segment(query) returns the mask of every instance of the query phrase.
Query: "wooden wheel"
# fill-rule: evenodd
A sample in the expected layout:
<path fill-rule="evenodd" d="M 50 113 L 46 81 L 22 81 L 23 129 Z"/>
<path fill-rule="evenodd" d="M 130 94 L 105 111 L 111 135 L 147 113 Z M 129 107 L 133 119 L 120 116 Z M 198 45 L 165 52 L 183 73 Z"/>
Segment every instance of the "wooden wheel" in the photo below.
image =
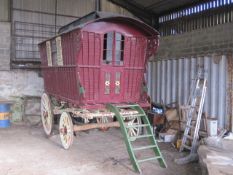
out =
<path fill-rule="evenodd" d="M 95 119 L 97 120 L 97 123 L 108 123 L 113 121 L 113 118 L 107 117 L 103 117 Z M 103 127 L 99 129 L 102 131 L 106 131 L 110 128 L 108 127 Z"/>
<path fill-rule="evenodd" d="M 47 136 L 50 136 L 52 132 L 53 127 L 53 123 L 54 117 L 53 115 L 51 102 L 49 96 L 45 93 L 44 92 L 41 98 L 41 117 L 44 130 Z"/>
<path fill-rule="evenodd" d="M 128 134 L 131 138 L 130 138 L 131 141 L 135 141 L 136 139 L 137 138 L 132 138 L 133 137 L 139 136 L 141 131 L 141 128 L 135 125 L 140 125 L 141 123 L 141 118 L 139 117 L 134 117 L 132 118 L 128 118 L 127 121 L 126 120 L 128 126 L 132 126 L 128 128 L 127 129 Z"/>
<path fill-rule="evenodd" d="M 62 147 L 63 145 L 64 149 L 67 149 L 72 145 L 73 141 L 74 134 L 73 131 L 73 125 L 71 117 L 69 113 L 65 112 L 64 111 L 61 115 L 60 119 L 59 128 L 60 138 L 62 143 Z"/>

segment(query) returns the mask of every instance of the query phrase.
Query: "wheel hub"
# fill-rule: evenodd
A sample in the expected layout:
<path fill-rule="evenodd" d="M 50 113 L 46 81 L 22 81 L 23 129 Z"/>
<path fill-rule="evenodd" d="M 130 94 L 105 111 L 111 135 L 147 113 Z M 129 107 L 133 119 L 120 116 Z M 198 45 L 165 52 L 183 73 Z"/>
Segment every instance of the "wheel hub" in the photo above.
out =
<path fill-rule="evenodd" d="M 60 133 L 64 135 L 67 135 L 68 131 L 67 133 L 67 127 L 64 126 L 64 127 L 60 129 Z"/>

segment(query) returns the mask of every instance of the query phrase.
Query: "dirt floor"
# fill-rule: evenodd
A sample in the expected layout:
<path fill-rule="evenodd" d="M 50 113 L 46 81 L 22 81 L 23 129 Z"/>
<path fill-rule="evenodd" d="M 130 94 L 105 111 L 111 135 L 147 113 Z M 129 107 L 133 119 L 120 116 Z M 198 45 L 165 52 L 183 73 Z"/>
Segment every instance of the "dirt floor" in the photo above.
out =
<path fill-rule="evenodd" d="M 0 175 L 99 175 L 103 174 L 110 175 L 136 175 L 131 166 L 124 142 L 119 129 L 113 128 L 106 132 L 102 132 L 97 130 L 92 130 L 88 132 L 80 132 L 75 138 L 73 146 L 69 150 L 65 150 L 61 147 L 59 135 L 55 135 L 48 139 L 45 136 L 42 127 L 32 127 L 22 124 L 18 125 L 14 125 L 7 129 L 0 129 Z M 142 175 L 150 175 L 154 174 L 159 175 L 196 175 L 201 173 L 198 163 L 194 163 L 186 165 L 176 165 L 173 159 L 183 156 L 170 145 L 172 144 L 159 143 L 161 150 L 168 165 L 167 169 L 160 168 L 159 164 L 155 161 L 141 163 Z M 141 140 L 135 144 L 140 145 L 145 144 L 145 140 Z"/>

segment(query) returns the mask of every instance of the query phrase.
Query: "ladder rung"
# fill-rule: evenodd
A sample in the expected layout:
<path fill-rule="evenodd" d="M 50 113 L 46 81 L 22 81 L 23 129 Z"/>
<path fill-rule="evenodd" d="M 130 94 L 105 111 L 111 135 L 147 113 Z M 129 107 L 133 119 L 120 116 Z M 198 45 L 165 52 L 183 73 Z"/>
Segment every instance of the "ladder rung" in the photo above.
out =
<path fill-rule="evenodd" d="M 189 138 L 187 139 L 193 140 L 193 137 L 189 135 L 184 135 L 184 137 Z"/>
<path fill-rule="evenodd" d="M 126 129 L 127 128 L 138 127 L 146 127 L 151 125 L 149 124 L 145 124 L 133 125 L 129 125 L 125 124 Z"/>
<path fill-rule="evenodd" d="M 143 114 L 126 114 L 124 115 L 123 113 L 122 117 L 124 118 L 129 117 L 141 117 L 146 115 Z"/>
<path fill-rule="evenodd" d="M 137 136 L 129 137 L 132 139 L 142 138 L 153 137 L 155 135 L 141 135 Z"/>
<path fill-rule="evenodd" d="M 191 150 L 191 147 L 184 144 L 182 146 L 187 149 L 190 150 Z"/>
<path fill-rule="evenodd" d="M 160 158 L 161 158 L 161 156 L 157 156 L 155 157 L 149 158 L 138 160 L 138 163 L 140 163 L 148 161 L 156 160 Z"/>
<path fill-rule="evenodd" d="M 135 148 L 132 149 L 135 151 L 147 149 L 154 148 L 158 146 L 156 145 L 152 145 L 148 146 L 141 147 Z"/>
<path fill-rule="evenodd" d="M 118 108 L 124 108 L 137 107 L 139 105 L 135 104 L 133 105 L 128 105 L 116 106 Z"/>
<path fill-rule="evenodd" d="M 166 168 L 167 166 L 165 161 L 162 155 L 152 132 L 152 129 L 150 124 L 147 118 L 147 116 L 143 111 L 143 110 L 140 105 L 132 103 L 128 103 L 126 104 L 108 104 L 107 107 L 110 111 L 110 112 L 114 113 L 116 117 L 120 124 L 120 128 L 123 135 L 124 139 L 127 149 L 129 155 L 135 171 L 141 172 L 140 168 L 139 163 L 142 162 L 159 159 L 160 166 Z M 149 131 L 143 135 L 136 136 L 130 137 L 128 131 L 130 128 L 134 129 L 134 127 L 145 127 Z M 150 144 L 152 145 L 145 145 L 133 147 L 134 146 L 132 142 L 134 140 L 131 138 L 142 138 L 146 136 L 148 140 L 149 139 L 151 143 Z M 151 151 L 150 150 L 154 152 L 154 157 L 148 158 L 144 158 L 141 160 L 137 160 L 136 154 L 134 153 L 139 153 L 140 149 L 143 153 L 143 150 L 147 151 Z M 134 121 L 130 120 L 133 119 L 138 116 L 143 116 L 139 119 L 143 119 L 144 123 L 136 123 L 130 124 Z"/>
<path fill-rule="evenodd" d="M 190 128 L 195 129 L 195 127 L 190 125 L 186 125 L 186 127 Z"/>

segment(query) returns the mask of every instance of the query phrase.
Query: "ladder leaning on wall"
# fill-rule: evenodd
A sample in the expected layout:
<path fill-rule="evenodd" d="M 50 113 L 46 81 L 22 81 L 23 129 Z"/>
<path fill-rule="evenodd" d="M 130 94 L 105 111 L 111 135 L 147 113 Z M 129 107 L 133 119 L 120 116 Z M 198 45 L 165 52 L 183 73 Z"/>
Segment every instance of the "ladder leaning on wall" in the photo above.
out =
<path fill-rule="evenodd" d="M 188 102 L 188 112 L 186 118 L 186 123 L 181 145 L 180 150 L 180 152 L 184 150 L 185 149 L 189 150 L 190 152 L 189 156 L 180 159 L 176 159 L 176 163 L 180 164 L 184 164 L 194 160 L 197 158 L 197 153 L 199 136 L 200 124 L 202 117 L 202 115 L 204 104 L 206 94 L 207 86 L 207 80 L 204 72 L 203 70 L 202 72 L 200 68 L 198 68 L 198 73 L 193 86 L 192 87 L 191 93 Z M 191 146 L 188 145 L 188 139 L 191 143 Z M 194 125 L 193 123 L 194 120 Z"/>

